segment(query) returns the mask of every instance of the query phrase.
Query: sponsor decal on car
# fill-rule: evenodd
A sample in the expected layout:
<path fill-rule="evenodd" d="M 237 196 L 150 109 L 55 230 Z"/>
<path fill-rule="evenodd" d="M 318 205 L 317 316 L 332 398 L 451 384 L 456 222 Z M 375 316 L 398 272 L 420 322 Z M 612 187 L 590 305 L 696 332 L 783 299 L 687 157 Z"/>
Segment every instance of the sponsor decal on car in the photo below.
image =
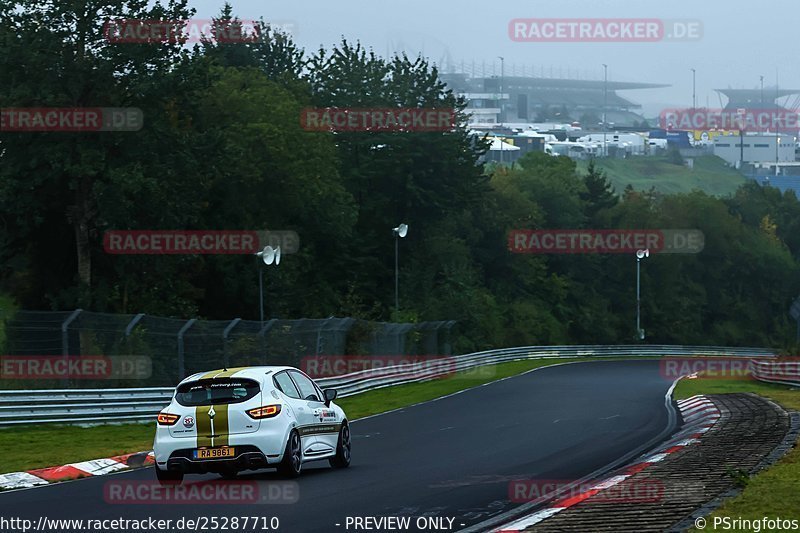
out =
<path fill-rule="evenodd" d="M 336 412 L 333 410 L 324 409 L 319 411 L 319 417 L 321 422 L 330 422 L 336 420 Z"/>
<path fill-rule="evenodd" d="M 342 425 L 340 422 L 336 424 L 316 425 L 305 426 L 301 426 L 297 428 L 298 432 L 300 436 L 304 436 L 320 434 L 335 433 L 339 433 Z"/>

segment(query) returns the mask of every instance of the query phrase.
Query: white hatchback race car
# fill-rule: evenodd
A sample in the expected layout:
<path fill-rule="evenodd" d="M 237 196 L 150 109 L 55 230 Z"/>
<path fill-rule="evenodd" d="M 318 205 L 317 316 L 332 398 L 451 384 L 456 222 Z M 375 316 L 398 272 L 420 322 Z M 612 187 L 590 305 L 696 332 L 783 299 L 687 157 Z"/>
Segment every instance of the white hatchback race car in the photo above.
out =
<path fill-rule="evenodd" d="M 350 431 L 344 411 L 333 402 L 337 394 L 335 389 L 322 390 L 311 378 L 296 368 L 281 366 L 260 366 L 228 369 L 195 374 L 183 380 L 177 387 L 170 404 L 158 414 L 154 450 L 157 479 L 163 483 L 180 483 L 185 473 L 200 473 L 215 472 L 227 477 L 244 470 L 275 468 L 289 477 L 299 476 L 304 462 L 328 458 L 332 467 L 343 468 L 350 465 L 351 446 Z"/>

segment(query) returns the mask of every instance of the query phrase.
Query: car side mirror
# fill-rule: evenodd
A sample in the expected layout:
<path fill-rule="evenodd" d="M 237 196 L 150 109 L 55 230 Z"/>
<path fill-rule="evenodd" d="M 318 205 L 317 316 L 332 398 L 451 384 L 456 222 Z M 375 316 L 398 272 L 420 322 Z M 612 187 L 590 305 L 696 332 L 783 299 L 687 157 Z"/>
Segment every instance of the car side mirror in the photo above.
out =
<path fill-rule="evenodd" d="M 324 397 L 326 406 L 330 406 L 330 403 L 336 398 L 338 394 L 336 389 L 325 389 L 324 392 Z"/>

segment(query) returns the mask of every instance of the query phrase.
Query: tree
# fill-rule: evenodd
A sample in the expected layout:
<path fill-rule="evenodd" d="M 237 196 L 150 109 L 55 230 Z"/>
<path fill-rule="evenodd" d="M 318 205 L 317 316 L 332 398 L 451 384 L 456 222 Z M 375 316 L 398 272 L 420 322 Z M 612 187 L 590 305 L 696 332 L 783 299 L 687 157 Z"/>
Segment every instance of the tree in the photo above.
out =
<path fill-rule="evenodd" d="M 580 198 L 585 204 L 584 212 L 589 220 L 595 220 L 599 212 L 613 208 L 618 202 L 618 198 L 610 181 L 604 171 L 597 169 L 593 159 L 588 165 L 587 172 L 583 178 L 584 185 L 586 190 L 580 194 Z"/>
<path fill-rule="evenodd" d="M 108 43 L 103 30 L 105 22 L 114 17 L 133 19 L 186 19 L 192 14 L 184 1 L 176 1 L 165 7 L 138 0 L 122 4 L 105 0 L 89 3 L 43 2 L 39 0 L 4 1 L 0 3 L 0 76 L 4 81 L 0 91 L 0 106 L 9 107 L 128 107 L 133 102 L 145 102 L 159 90 L 157 81 L 181 55 L 178 45 L 154 46 L 129 46 L 124 53 Z M 92 241 L 97 230 L 98 208 L 95 195 L 107 186 L 110 168 L 118 164 L 135 134 L 121 133 L 8 133 L 0 135 L 4 149 L 0 175 L 0 206 L 7 215 L 15 218 L 6 254 L 26 256 L 40 280 L 48 278 L 39 268 L 48 262 L 41 257 L 43 251 L 27 249 L 30 242 L 53 241 L 71 243 L 76 269 L 81 305 L 90 306 L 92 281 Z M 59 281 L 47 280 L 52 290 Z M 68 275 L 63 269 L 55 277 Z M 48 247 L 47 254 L 52 255 L 54 247 Z M 71 236 L 64 231 L 71 227 Z"/>

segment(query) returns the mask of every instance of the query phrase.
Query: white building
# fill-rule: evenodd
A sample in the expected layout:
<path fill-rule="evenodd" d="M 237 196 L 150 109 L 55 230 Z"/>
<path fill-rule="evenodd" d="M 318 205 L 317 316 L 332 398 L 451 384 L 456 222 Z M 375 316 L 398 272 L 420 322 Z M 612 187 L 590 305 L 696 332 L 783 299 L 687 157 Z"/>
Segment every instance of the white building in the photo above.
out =
<path fill-rule="evenodd" d="M 464 111 L 469 117 L 469 126 L 490 126 L 499 124 L 501 117 L 501 109 L 497 104 L 498 101 L 508 100 L 508 94 L 486 93 L 460 93 L 459 96 L 464 97 L 467 101 L 467 107 Z"/>
<path fill-rule="evenodd" d="M 796 138 L 789 134 L 759 133 L 760 134 L 731 135 L 717 136 L 714 140 L 714 154 L 720 157 L 730 164 L 735 165 L 740 161 L 751 163 L 760 162 L 795 162 L 795 154 Z M 776 140 L 778 145 L 776 151 Z"/>

